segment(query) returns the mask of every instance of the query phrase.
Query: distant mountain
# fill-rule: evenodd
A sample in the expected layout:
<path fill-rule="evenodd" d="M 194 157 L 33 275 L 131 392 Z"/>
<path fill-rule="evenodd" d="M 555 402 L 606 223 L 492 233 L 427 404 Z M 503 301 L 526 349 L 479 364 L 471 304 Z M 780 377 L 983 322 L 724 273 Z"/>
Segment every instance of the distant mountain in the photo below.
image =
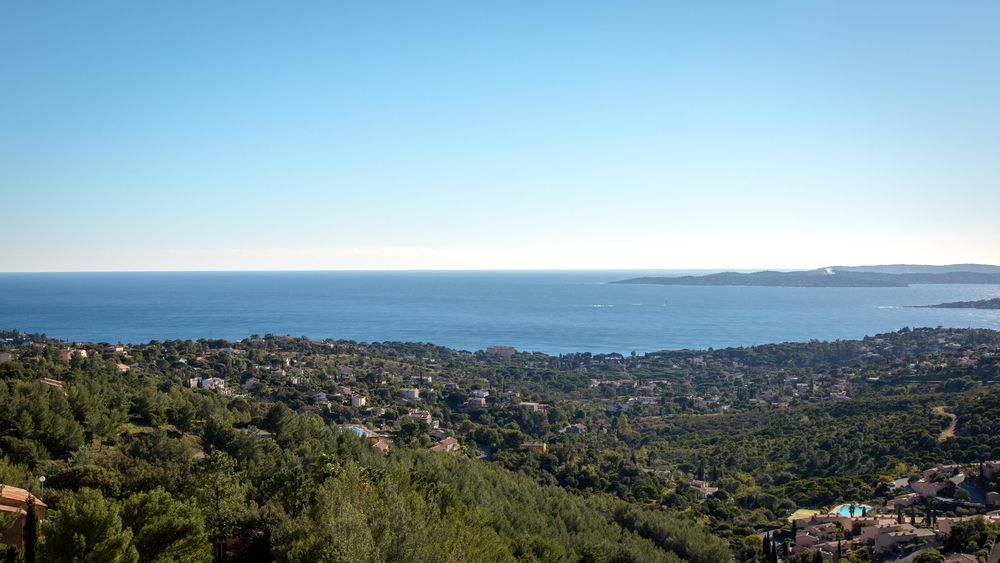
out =
<path fill-rule="evenodd" d="M 859 266 L 848 267 L 842 266 L 835 266 L 830 269 L 840 272 L 868 272 L 892 274 L 923 274 L 957 272 L 972 272 L 994 274 L 1000 273 L 1000 266 L 976 264 L 932 265 L 918 265 L 897 264 L 893 265 Z"/>
<path fill-rule="evenodd" d="M 658 277 L 642 277 L 616 281 L 610 283 L 630 284 L 728 286 L 809 287 L 904 287 L 914 284 L 1000 284 L 1000 266 L 974 265 L 947 266 L 893 265 L 858 267 L 830 267 L 813 270 L 785 272 L 773 271 L 762 271 L 749 273 L 727 272 L 698 276 Z"/>
<path fill-rule="evenodd" d="M 1000 298 L 991 298 L 993 299 L 988 299 L 972 301 L 965 301 L 953 302 L 922 306 L 926 308 L 960 308 L 983 309 L 1000 309 Z"/>

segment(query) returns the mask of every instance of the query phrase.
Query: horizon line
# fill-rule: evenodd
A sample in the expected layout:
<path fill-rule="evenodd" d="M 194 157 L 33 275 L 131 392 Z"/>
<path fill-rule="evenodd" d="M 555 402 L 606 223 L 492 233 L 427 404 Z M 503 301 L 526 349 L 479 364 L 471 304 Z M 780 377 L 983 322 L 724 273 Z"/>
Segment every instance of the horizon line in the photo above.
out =
<path fill-rule="evenodd" d="M 587 268 L 407 268 L 340 268 L 290 269 L 161 269 L 111 270 L 0 270 L 0 274 L 97 274 L 120 273 L 321 273 L 342 272 L 346 273 L 383 272 L 389 273 L 398 272 L 569 272 L 680 271 L 758 272 L 763 271 L 777 271 L 788 272 L 817 270 L 827 268 L 847 268 L 918 266 L 943 267 L 948 266 L 983 266 L 1000 267 L 996 265 L 976 262 L 943 263 L 942 264 L 912 263 L 867 264 L 848 266 L 840 264 L 808 268 L 768 267 L 739 268 L 729 267 L 700 267 L 696 268 L 674 267 Z"/>

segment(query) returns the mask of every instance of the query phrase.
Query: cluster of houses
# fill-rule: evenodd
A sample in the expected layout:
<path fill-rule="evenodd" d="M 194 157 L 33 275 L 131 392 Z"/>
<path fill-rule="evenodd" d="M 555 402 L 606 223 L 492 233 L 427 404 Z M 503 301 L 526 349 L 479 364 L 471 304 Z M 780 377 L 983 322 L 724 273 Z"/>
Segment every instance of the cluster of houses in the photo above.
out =
<path fill-rule="evenodd" d="M 814 551 L 829 559 L 864 546 L 870 548 L 879 557 L 912 549 L 937 546 L 958 522 L 982 517 L 992 524 L 1000 525 L 1000 510 L 965 516 L 936 516 L 933 508 L 920 507 L 930 499 L 971 509 L 987 510 L 1000 505 L 1000 493 L 993 491 L 978 491 L 967 483 L 967 476 L 959 465 L 943 465 L 924 470 L 918 479 L 902 478 L 891 484 L 900 494 L 890 500 L 880 509 L 860 504 L 840 505 L 828 513 L 794 514 L 790 517 L 795 533 L 792 552 Z M 1000 461 L 987 461 L 979 464 L 979 474 L 987 482 L 993 481 L 1000 472 Z M 940 496 L 945 492 L 959 490 L 974 491 L 977 499 L 963 500 Z"/>

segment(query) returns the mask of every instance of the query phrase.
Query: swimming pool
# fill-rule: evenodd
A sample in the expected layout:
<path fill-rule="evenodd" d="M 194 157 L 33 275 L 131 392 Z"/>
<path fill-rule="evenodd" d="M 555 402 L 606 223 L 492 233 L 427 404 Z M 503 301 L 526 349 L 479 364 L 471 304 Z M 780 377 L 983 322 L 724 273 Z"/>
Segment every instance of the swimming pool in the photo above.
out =
<path fill-rule="evenodd" d="M 865 514 L 872 512 L 873 508 L 872 506 L 863 504 L 855 504 L 853 515 L 851 512 L 851 504 L 842 504 L 837 506 L 833 512 L 838 516 L 845 517 L 859 517 Z"/>

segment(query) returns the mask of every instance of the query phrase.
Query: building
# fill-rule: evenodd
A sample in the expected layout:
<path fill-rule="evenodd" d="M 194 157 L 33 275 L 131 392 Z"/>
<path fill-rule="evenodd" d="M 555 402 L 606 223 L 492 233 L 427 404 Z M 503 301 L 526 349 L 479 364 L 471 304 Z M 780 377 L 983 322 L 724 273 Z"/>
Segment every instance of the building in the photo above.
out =
<path fill-rule="evenodd" d="M 64 361 L 71 361 L 75 355 L 76 356 L 85 359 L 88 357 L 87 351 L 82 349 L 71 349 L 63 352 L 62 356 L 61 356 Z"/>
<path fill-rule="evenodd" d="M 888 553 L 899 547 L 915 543 L 928 542 L 936 539 L 936 532 L 925 528 L 917 528 L 908 524 L 899 524 L 893 528 L 881 531 L 875 538 L 875 546 L 877 553 L 882 554 Z"/>
<path fill-rule="evenodd" d="M 201 387 L 203 388 L 215 390 L 226 390 L 226 383 L 224 379 L 216 377 L 212 377 L 201 380 Z"/>
<path fill-rule="evenodd" d="M 935 520 L 935 524 L 939 531 L 946 534 L 951 532 L 954 525 L 959 522 L 979 518 L 984 518 L 986 522 L 992 525 L 996 525 L 1000 524 L 1000 511 L 999 511 L 981 515 L 958 517 L 939 517 Z"/>
<path fill-rule="evenodd" d="M 45 519 L 47 508 L 46 504 L 32 495 L 29 491 L 13 486 L 0 484 L 0 515 L 5 516 L 14 515 L 14 523 L 0 532 L 0 543 L 16 546 L 20 549 L 23 548 L 23 531 L 29 499 L 34 505 L 39 520 Z"/>
<path fill-rule="evenodd" d="M 469 394 L 474 398 L 482 398 L 484 399 L 490 396 L 490 392 L 486 390 L 474 390 Z"/>
<path fill-rule="evenodd" d="M 537 412 L 546 410 L 548 407 L 548 405 L 539 403 L 531 402 L 521 402 L 517 405 L 527 409 L 531 412 Z"/>
<path fill-rule="evenodd" d="M 451 453 L 460 451 L 461 446 L 458 440 L 453 437 L 446 437 L 430 448 L 430 451 Z"/>
<path fill-rule="evenodd" d="M 410 409 L 406 417 L 417 422 L 431 426 L 435 428 L 437 427 L 437 422 L 433 420 L 433 418 L 430 412 L 422 409 Z"/>
<path fill-rule="evenodd" d="M 383 437 L 379 437 L 372 442 L 372 446 L 380 451 L 384 454 L 388 454 L 392 447 L 393 443 L 391 439 Z"/>
<path fill-rule="evenodd" d="M 11 354 L 6 352 L 0 352 L 0 364 L 9 362 L 13 359 L 12 358 Z"/>
<path fill-rule="evenodd" d="M 37 381 L 41 384 L 48 387 L 62 391 L 64 391 L 64 383 L 58 380 L 46 377 L 40 377 Z"/>
<path fill-rule="evenodd" d="M 401 392 L 404 398 L 408 400 L 417 400 L 420 396 L 420 392 L 418 388 L 402 388 Z"/>
<path fill-rule="evenodd" d="M 582 424 L 578 423 L 576 424 L 569 425 L 560 430 L 561 433 L 580 434 L 587 432 L 587 427 Z"/>
<path fill-rule="evenodd" d="M 472 410 L 480 410 L 487 409 L 488 406 L 486 398 L 476 397 L 470 397 L 465 403 L 465 408 Z"/>
<path fill-rule="evenodd" d="M 357 408 L 365 407 L 367 402 L 365 396 L 361 395 L 351 395 L 351 406 Z"/>
<path fill-rule="evenodd" d="M 917 503 L 923 497 L 918 493 L 908 493 L 895 497 L 886 503 L 886 510 L 893 511 L 903 508 L 907 508 Z"/>
<path fill-rule="evenodd" d="M 530 450 L 537 451 L 542 453 L 547 452 L 547 442 L 532 441 L 530 442 L 525 442 L 522 447 L 525 449 Z"/>
<path fill-rule="evenodd" d="M 697 491 L 699 498 L 703 500 L 720 490 L 716 487 L 712 487 L 709 482 L 695 479 L 688 482 L 690 486 Z"/>
<path fill-rule="evenodd" d="M 947 480 L 935 482 L 933 481 L 928 481 L 925 477 L 911 483 L 910 484 L 910 488 L 915 492 L 923 496 L 936 497 L 942 490 L 946 488 L 949 483 Z"/>

